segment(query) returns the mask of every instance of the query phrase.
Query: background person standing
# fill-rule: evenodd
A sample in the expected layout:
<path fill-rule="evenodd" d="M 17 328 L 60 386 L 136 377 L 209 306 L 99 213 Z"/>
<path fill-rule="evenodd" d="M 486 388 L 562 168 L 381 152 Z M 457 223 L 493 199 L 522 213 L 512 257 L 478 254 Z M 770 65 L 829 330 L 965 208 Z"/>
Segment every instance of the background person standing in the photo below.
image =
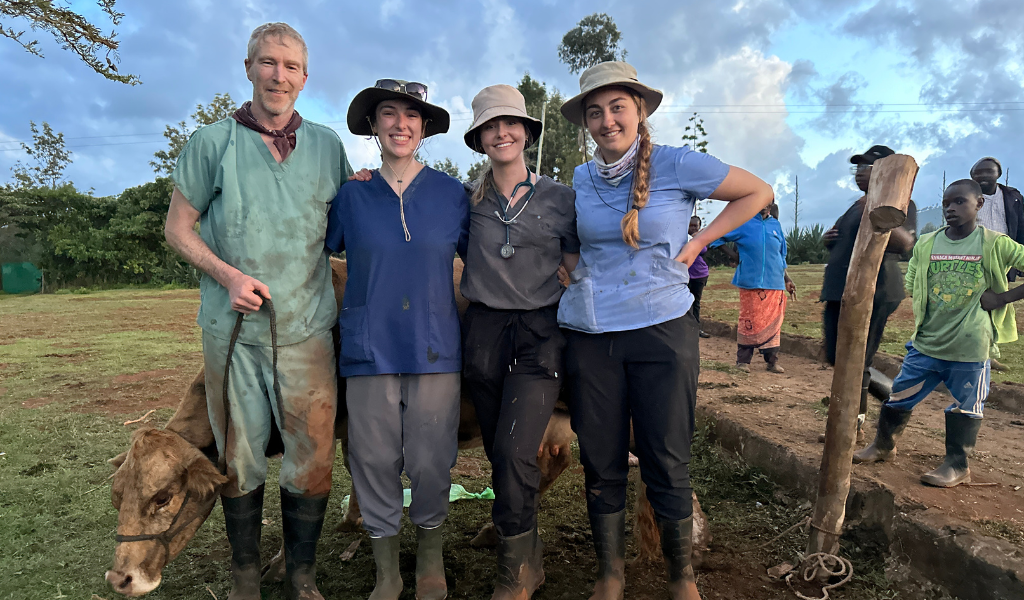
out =
<path fill-rule="evenodd" d="M 875 145 L 863 154 L 850 157 L 857 186 L 864 193 L 836 222 L 822 237 L 830 253 L 825 270 L 820 299 L 824 304 L 822 323 L 824 334 L 826 358 L 830 365 L 835 365 L 840 308 L 853 249 L 861 222 L 868 192 L 873 163 L 881 158 L 893 155 L 894 151 L 887 146 Z M 868 332 L 858 420 L 858 436 L 866 417 L 867 397 L 871 381 L 870 367 L 881 342 L 888 318 L 895 312 L 905 297 L 904 280 L 898 261 L 913 248 L 916 237 L 917 211 L 915 203 L 911 199 L 907 211 L 907 218 L 902 227 L 892 229 L 877 279 Z M 885 400 L 888 394 L 880 393 L 880 400 Z"/>
<path fill-rule="evenodd" d="M 728 242 L 735 242 L 739 260 L 732 282 L 740 291 L 740 308 L 737 333 L 737 368 L 748 373 L 755 349 L 764 356 L 769 372 L 784 373 L 784 369 L 777 363 L 781 339 L 781 330 L 787 302 L 786 293 L 792 298 L 796 299 L 796 285 L 788 275 L 786 260 L 787 249 L 785 237 L 780 222 L 770 214 L 773 203 L 763 208 L 750 220 L 709 245 L 714 248 Z"/>

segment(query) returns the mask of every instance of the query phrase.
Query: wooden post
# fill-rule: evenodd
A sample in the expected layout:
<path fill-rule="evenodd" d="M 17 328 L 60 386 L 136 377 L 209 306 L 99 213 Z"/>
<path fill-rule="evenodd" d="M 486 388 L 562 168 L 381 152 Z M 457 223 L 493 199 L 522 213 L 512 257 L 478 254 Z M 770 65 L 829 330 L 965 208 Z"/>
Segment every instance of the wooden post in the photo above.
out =
<path fill-rule="evenodd" d="M 545 127 L 546 100 L 542 105 L 541 120 L 541 124 L 542 130 L 538 142 L 538 148 L 536 172 L 539 177 L 541 173 L 542 156 Z"/>
<path fill-rule="evenodd" d="M 835 554 L 838 550 L 849 490 L 867 337 L 878 273 L 891 229 L 903 225 L 918 167 L 914 158 L 904 155 L 893 155 L 876 161 L 873 165 L 865 208 L 849 265 L 838 327 L 835 370 L 832 383 L 824 449 L 819 474 L 818 494 L 812 522 L 807 554 L 822 552 Z"/>

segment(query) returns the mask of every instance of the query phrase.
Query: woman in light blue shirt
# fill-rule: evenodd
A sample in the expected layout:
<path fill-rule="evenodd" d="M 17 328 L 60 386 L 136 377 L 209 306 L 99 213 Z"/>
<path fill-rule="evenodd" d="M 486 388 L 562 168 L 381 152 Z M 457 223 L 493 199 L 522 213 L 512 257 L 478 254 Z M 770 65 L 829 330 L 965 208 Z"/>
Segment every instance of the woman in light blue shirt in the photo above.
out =
<path fill-rule="evenodd" d="M 689 311 L 693 298 L 688 288 L 688 269 L 703 247 L 749 219 L 773 199 L 772 188 L 752 174 L 690 149 L 653 145 L 646 120 L 662 101 L 662 93 L 639 82 L 634 68 L 623 62 L 604 62 L 582 73 L 581 92 L 560 108 L 567 120 L 586 127 L 599 146 L 592 161 L 575 168 L 576 218 L 582 253 L 571 284 L 560 300 L 558 319 L 567 336 L 566 364 L 573 427 L 578 436 L 586 479 L 587 502 L 600 569 L 592 600 L 618 600 L 624 596 L 625 510 L 630 432 L 632 423 L 642 477 L 659 524 L 672 599 L 699 599 L 690 559 L 692 548 L 692 495 L 688 470 L 699 365 L 698 324 Z M 687 233 L 696 198 L 713 198 L 729 202 L 721 214 L 687 244 Z"/>

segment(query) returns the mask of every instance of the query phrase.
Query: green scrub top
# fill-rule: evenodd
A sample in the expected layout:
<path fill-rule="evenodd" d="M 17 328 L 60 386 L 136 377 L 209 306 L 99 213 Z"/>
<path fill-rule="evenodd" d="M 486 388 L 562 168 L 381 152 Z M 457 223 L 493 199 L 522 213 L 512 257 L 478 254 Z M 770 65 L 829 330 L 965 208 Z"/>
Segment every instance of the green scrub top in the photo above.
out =
<path fill-rule="evenodd" d="M 200 214 L 200 237 L 221 260 L 268 285 L 276 313 L 278 345 L 296 344 L 333 327 L 337 316 L 328 254 L 324 245 L 328 210 L 340 187 L 353 172 L 338 134 L 325 126 L 304 120 L 296 132 L 296 147 L 282 164 L 277 162 L 259 134 L 229 118 L 196 130 L 182 151 L 172 175 L 175 185 Z M 207 274 L 201 278 L 201 303 L 197 321 L 205 332 L 222 339 L 229 339 L 238 314 L 231 309 L 228 290 Z M 238 340 L 243 344 L 271 346 L 268 309 L 246 316 Z"/>

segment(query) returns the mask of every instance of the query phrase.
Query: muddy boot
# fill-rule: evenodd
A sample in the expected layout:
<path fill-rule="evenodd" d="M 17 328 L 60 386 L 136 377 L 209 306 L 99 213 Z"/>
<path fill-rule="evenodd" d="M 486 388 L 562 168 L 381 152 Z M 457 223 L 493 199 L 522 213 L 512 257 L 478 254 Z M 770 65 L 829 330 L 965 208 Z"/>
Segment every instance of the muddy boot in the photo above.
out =
<path fill-rule="evenodd" d="M 232 552 L 231 567 L 233 585 L 227 600 L 260 600 L 260 581 L 261 577 L 260 546 L 263 501 L 265 488 L 262 484 L 256 490 L 237 498 L 221 497 L 226 529 Z"/>
<path fill-rule="evenodd" d="M 497 551 L 497 569 L 495 589 L 491 600 L 529 600 L 544 580 L 541 555 L 542 548 L 535 528 L 527 532 L 511 537 L 500 536 Z"/>
<path fill-rule="evenodd" d="M 737 362 L 735 368 L 738 370 L 745 373 L 749 373 L 750 371 L 750 367 L 749 363 L 741 363 Z"/>
<path fill-rule="evenodd" d="M 442 545 L 442 526 L 429 529 L 417 527 L 416 590 L 416 600 L 444 600 L 447 596 L 447 587 L 443 562 Z"/>
<path fill-rule="evenodd" d="M 853 463 L 872 463 L 886 460 L 896 455 L 896 443 L 908 424 L 912 411 L 902 411 L 894 409 L 885 403 L 881 409 L 875 438 L 871 445 L 854 453 L 853 458 Z"/>
<path fill-rule="evenodd" d="M 625 510 L 616 513 L 604 515 L 589 514 L 598 564 L 598 577 L 591 600 L 622 600 L 624 596 L 625 538 Z"/>
<path fill-rule="evenodd" d="M 667 569 L 669 597 L 675 600 L 699 600 L 695 582 L 695 577 L 691 563 L 692 553 L 692 538 L 693 516 L 677 521 L 659 521 L 663 555 Z"/>
<path fill-rule="evenodd" d="M 972 418 L 966 414 L 946 412 L 945 416 L 946 426 L 945 440 L 946 454 L 944 462 L 936 469 L 921 476 L 922 483 L 938 487 L 954 487 L 962 483 L 969 483 L 971 478 L 968 462 L 968 457 L 973 451 L 980 428 L 982 419 L 978 418 Z"/>
<path fill-rule="evenodd" d="M 329 495 L 307 497 L 291 493 L 281 488 L 281 499 L 282 522 L 286 568 L 285 587 L 285 595 L 288 600 L 324 600 L 316 585 L 316 548 L 321 532 Z"/>
<path fill-rule="evenodd" d="M 397 600 L 403 588 L 403 582 L 400 575 L 399 564 L 399 535 L 379 538 L 371 538 L 371 545 L 376 566 L 376 582 L 375 587 L 368 600 Z"/>

